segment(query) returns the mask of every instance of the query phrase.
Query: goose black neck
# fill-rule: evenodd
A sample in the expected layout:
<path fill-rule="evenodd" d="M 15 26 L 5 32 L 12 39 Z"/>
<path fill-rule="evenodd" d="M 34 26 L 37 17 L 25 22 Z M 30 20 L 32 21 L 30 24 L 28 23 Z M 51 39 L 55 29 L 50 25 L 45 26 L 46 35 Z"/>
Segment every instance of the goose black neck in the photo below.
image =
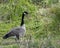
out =
<path fill-rule="evenodd" d="M 21 26 L 24 24 L 24 14 L 22 14 Z"/>

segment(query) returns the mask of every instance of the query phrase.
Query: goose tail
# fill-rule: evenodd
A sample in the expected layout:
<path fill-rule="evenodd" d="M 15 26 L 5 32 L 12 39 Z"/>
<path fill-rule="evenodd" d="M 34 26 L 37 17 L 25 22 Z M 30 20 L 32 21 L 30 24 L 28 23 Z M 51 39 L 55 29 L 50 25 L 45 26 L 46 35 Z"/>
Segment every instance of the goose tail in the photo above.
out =
<path fill-rule="evenodd" d="M 3 39 L 7 39 L 9 36 L 9 34 L 5 34 L 7 35 L 3 36 Z"/>

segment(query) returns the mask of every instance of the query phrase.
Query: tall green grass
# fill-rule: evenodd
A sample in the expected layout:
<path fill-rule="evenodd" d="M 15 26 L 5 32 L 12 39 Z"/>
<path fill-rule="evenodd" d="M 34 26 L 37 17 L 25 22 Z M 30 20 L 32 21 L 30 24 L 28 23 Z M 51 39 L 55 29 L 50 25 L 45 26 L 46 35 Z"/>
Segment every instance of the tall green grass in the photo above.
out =
<path fill-rule="evenodd" d="M 21 48 L 44 48 L 42 47 L 47 48 L 51 48 L 49 47 L 54 48 L 59 48 L 60 46 L 60 40 L 59 42 L 60 38 L 60 18 L 59 20 L 60 16 L 60 12 L 59 9 L 60 11 L 59 5 L 58 3 L 58 7 L 56 6 L 47 8 L 43 8 L 43 11 L 40 7 L 39 9 L 37 5 L 36 7 L 32 2 L 30 2 L 27 0 L 17 0 L 19 1 L 15 0 L 9 0 L 9 1 L 5 3 L 1 3 L 0 6 L 0 46 L 3 48 L 19 48 L 17 44 L 15 43 L 16 44 L 12 43 L 11 45 L 11 41 L 14 42 L 15 42 L 14 39 L 9 39 L 11 38 L 4 40 L 1 38 L 10 30 L 15 27 L 20 26 L 22 12 L 27 11 L 29 12 L 29 18 L 31 19 L 25 18 L 26 29 L 27 31 L 26 32 L 26 36 L 21 40 L 23 40 L 21 44 Z M 42 15 L 39 13 L 42 12 Z M 42 10 L 39 10 L 40 9 Z"/>

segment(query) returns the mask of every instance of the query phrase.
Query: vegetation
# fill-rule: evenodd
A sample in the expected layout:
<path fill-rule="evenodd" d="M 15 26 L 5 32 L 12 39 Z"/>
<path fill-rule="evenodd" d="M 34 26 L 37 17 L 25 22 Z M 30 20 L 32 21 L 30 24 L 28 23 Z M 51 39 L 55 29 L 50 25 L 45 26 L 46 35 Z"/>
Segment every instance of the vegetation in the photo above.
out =
<path fill-rule="evenodd" d="M 59 48 L 60 46 L 60 0 L 17 0 L 19 1 L 15 0 L 0 0 L 0 47 L 3 48 L 19 48 L 19 47 L 15 41 L 15 40 L 10 38 L 5 40 L 2 39 L 3 36 L 11 29 L 15 27 L 20 25 L 21 17 L 23 11 L 28 11 L 29 13 L 29 18 L 25 18 L 25 22 L 27 30 L 26 35 L 23 39 L 19 40 L 23 43 L 20 43 L 20 48 Z"/>

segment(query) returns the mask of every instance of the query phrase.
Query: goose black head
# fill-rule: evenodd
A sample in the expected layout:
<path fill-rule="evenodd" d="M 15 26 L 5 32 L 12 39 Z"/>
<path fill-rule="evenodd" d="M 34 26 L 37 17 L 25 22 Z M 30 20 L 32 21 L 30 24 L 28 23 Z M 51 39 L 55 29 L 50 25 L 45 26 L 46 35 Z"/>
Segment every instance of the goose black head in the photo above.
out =
<path fill-rule="evenodd" d="M 23 15 L 28 15 L 28 13 L 29 12 L 25 11 L 24 10 Z"/>

